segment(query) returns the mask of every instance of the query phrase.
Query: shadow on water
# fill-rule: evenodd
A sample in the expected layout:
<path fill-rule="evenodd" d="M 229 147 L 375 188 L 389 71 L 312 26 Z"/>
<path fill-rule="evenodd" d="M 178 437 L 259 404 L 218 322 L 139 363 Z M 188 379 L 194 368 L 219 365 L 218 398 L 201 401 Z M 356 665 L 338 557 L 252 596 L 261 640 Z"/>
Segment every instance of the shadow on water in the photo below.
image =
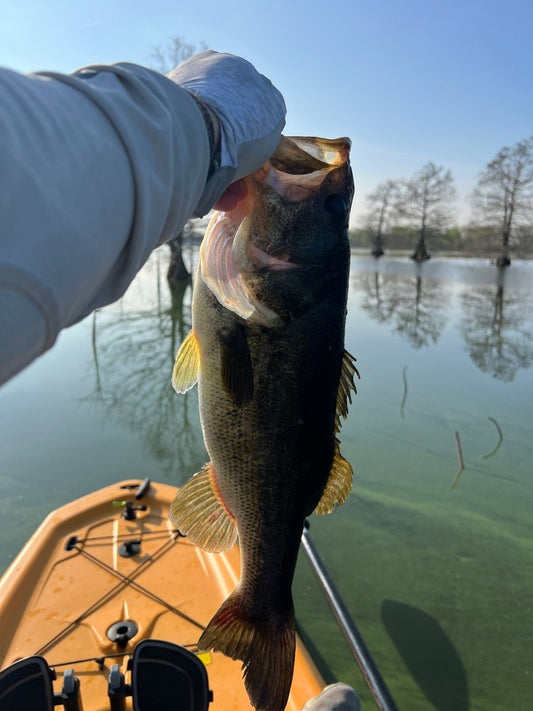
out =
<path fill-rule="evenodd" d="M 437 711 L 468 711 L 470 707 L 469 701 L 468 682 L 464 665 L 452 642 L 435 619 L 419 608 L 403 603 L 391 600 L 383 600 L 381 607 L 381 616 L 386 630 L 412 676 L 427 699 Z"/>
<path fill-rule="evenodd" d="M 310 635 L 306 631 L 300 622 L 297 621 L 297 632 L 324 681 L 326 685 L 337 682 L 337 678 L 330 665 L 329 665 Z"/>

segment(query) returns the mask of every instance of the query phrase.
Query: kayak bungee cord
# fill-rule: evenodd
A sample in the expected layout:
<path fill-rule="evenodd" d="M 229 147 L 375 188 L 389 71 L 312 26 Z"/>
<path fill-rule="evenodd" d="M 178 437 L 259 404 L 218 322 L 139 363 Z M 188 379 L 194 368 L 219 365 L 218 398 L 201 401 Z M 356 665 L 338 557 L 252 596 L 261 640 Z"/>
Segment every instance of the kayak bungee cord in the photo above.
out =
<path fill-rule="evenodd" d="M 131 576 L 125 576 L 110 568 L 108 570 L 120 578 L 118 583 L 106 592 L 75 619 L 43 645 L 34 653 L 37 655 L 42 655 L 56 643 L 60 639 L 111 598 L 121 589 L 130 585 L 135 588 L 139 585 L 133 580 L 150 565 L 151 565 L 161 558 L 174 544 L 181 534 L 176 533 L 145 559 L 139 565 Z M 177 610 L 164 601 L 163 604 L 176 613 L 184 617 L 193 624 L 203 630 L 204 626 L 197 622 L 188 618 Z M 70 547 L 85 555 L 88 559 L 100 564 L 100 561 L 73 544 Z M 103 562 L 102 566 L 107 566 Z"/>
<path fill-rule="evenodd" d="M 60 667 L 80 664 L 93 661 L 97 664 L 100 670 L 104 670 L 104 661 L 108 659 L 113 659 L 122 658 L 126 656 L 133 657 L 133 651 L 124 651 L 124 652 L 91 657 L 55 663 L 48 663 L 49 667 L 53 669 Z M 188 643 L 180 644 L 179 646 L 189 649 L 193 649 L 197 647 L 196 641 L 193 643 Z"/>
<path fill-rule="evenodd" d="M 101 542 L 106 540 L 117 541 L 127 539 L 132 537 L 132 532 L 127 532 L 122 534 L 108 534 L 100 536 L 89 536 L 85 538 L 71 537 L 76 539 L 75 542 L 79 544 L 84 544 L 99 541 Z M 157 539 L 158 537 L 167 539 L 169 533 L 176 534 L 176 537 L 185 537 L 179 531 L 178 529 L 171 529 L 165 528 L 163 529 L 158 529 L 150 531 L 143 531 L 142 534 L 143 538 L 151 536 L 151 540 Z"/>
<path fill-rule="evenodd" d="M 206 628 L 205 627 L 160 597 L 143 586 L 129 578 L 89 553 L 74 546 L 75 549 L 97 565 L 117 577 L 122 581 L 128 581 L 127 584 L 137 591 L 145 595 L 151 599 L 165 607 L 170 611 L 202 630 Z"/>

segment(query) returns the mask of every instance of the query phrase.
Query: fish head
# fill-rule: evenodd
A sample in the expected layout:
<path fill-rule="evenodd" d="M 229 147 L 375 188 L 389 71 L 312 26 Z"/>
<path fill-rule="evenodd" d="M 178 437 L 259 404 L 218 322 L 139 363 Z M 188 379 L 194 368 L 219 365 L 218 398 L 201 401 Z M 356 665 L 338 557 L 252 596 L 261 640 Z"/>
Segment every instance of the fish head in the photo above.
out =
<path fill-rule="evenodd" d="M 353 179 L 349 161 L 350 139 L 329 139 L 302 137 L 283 137 L 275 154 L 260 170 L 246 179 L 247 197 L 233 211 L 216 215 L 208 229 L 201 259 L 202 277 L 221 303 L 242 317 L 266 325 L 276 325 L 297 315 L 324 297 L 325 291 L 338 291 L 340 301 L 345 299 L 346 277 L 349 261 L 348 222 L 354 191 Z"/>

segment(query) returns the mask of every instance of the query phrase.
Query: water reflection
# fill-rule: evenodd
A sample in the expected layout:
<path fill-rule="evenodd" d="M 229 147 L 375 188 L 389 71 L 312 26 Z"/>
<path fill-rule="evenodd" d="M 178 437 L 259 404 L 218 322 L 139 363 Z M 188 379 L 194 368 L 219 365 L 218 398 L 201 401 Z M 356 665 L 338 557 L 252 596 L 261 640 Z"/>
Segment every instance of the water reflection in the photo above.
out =
<path fill-rule="evenodd" d="M 158 459 L 164 474 L 175 479 L 177 474 L 184 480 L 200 466 L 199 456 L 203 451 L 202 437 L 198 419 L 196 392 L 177 396 L 171 385 L 170 378 L 176 351 L 190 328 L 190 300 L 192 288 L 190 281 L 168 284 L 160 278 L 160 264 L 157 260 L 156 303 L 149 307 L 133 308 L 120 301 L 115 307 L 93 313 L 92 334 L 92 350 L 94 369 L 94 389 L 87 399 L 97 402 L 99 410 L 110 417 L 115 418 L 139 435 L 152 455 Z"/>
<path fill-rule="evenodd" d="M 519 369 L 530 367 L 533 361 L 533 338 L 526 325 L 526 319 L 529 310 L 520 291 L 514 291 L 505 289 L 506 269 L 498 269 L 496 286 L 480 286 L 464 291 L 461 298 L 463 310 L 463 316 L 460 327 L 468 353 L 480 370 L 506 382 L 512 381 Z"/>
<path fill-rule="evenodd" d="M 436 343 L 446 322 L 445 313 L 447 302 L 447 296 L 441 283 L 435 280 L 423 279 L 420 272 L 413 277 L 375 271 L 374 273 L 355 272 L 352 277 L 352 283 L 355 288 L 364 292 L 361 306 L 371 318 L 383 323 L 390 322 L 394 324 L 394 331 L 401 335 L 416 349 Z"/>
<path fill-rule="evenodd" d="M 517 284 L 506 284 L 516 275 L 502 269 L 485 273 L 481 262 L 472 261 L 469 266 L 461 265 L 458 272 L 453 260 L 433 265 L 413 265 L 410 270 L 399 260 L 391 259 L 387 262 L 357 260 L 351 276 L 351 285 L 360 296 L 360 307 L 374 321 L 392 326 L 392 331 L 401 335 L 414 349 L 437 344 L 444 328 L 450 319 L 456 319 L 459 332 L 467 351 L 476 367 L 497 379 L 507 382 L 512 381 L 520 369 L 529 368 L 533 362 L 533 341 L 531 317 L 533 302 L 531 291 L 523 288 L 524 273 L 517 274 Z M 456 292 L 458 276 L 462 288 L 458 302 L 461 312 L 454 312 L 450 305 Z"/>

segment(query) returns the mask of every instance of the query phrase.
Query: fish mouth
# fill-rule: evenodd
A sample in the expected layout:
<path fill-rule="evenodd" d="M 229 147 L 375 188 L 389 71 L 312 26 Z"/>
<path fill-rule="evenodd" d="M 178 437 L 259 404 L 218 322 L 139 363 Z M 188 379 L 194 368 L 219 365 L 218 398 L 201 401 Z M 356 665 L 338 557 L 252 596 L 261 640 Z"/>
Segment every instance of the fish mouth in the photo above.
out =
<path fill-rule="evenodd" d="M 306 253 L 296 259 L 280 244 L 272 244 L 256 231 L 255 216 L 257 202 L 265 198 L 264 191 L 273 191 L 285 203 L 301 203 L 318 194 L 331 172 L 345 165 L 349 171 L 350 139 L 342 138 L 334 140 L 302 137 L 282 138 L 278 150 L 256 173 L 245 178 L 248 193 L 232 211 L 214 213 L 200 248 L 199 276 L 221 305 L 247 321 L 273 327 L 282 323 L 281 317 L 255 295 L 249 276 L 280 272 L 305 269 L 323 262 Z M 326 196 L 325 210 L 332 215 L 338 212 L 342 218 L 346 211 L 337 198 Z"/>

